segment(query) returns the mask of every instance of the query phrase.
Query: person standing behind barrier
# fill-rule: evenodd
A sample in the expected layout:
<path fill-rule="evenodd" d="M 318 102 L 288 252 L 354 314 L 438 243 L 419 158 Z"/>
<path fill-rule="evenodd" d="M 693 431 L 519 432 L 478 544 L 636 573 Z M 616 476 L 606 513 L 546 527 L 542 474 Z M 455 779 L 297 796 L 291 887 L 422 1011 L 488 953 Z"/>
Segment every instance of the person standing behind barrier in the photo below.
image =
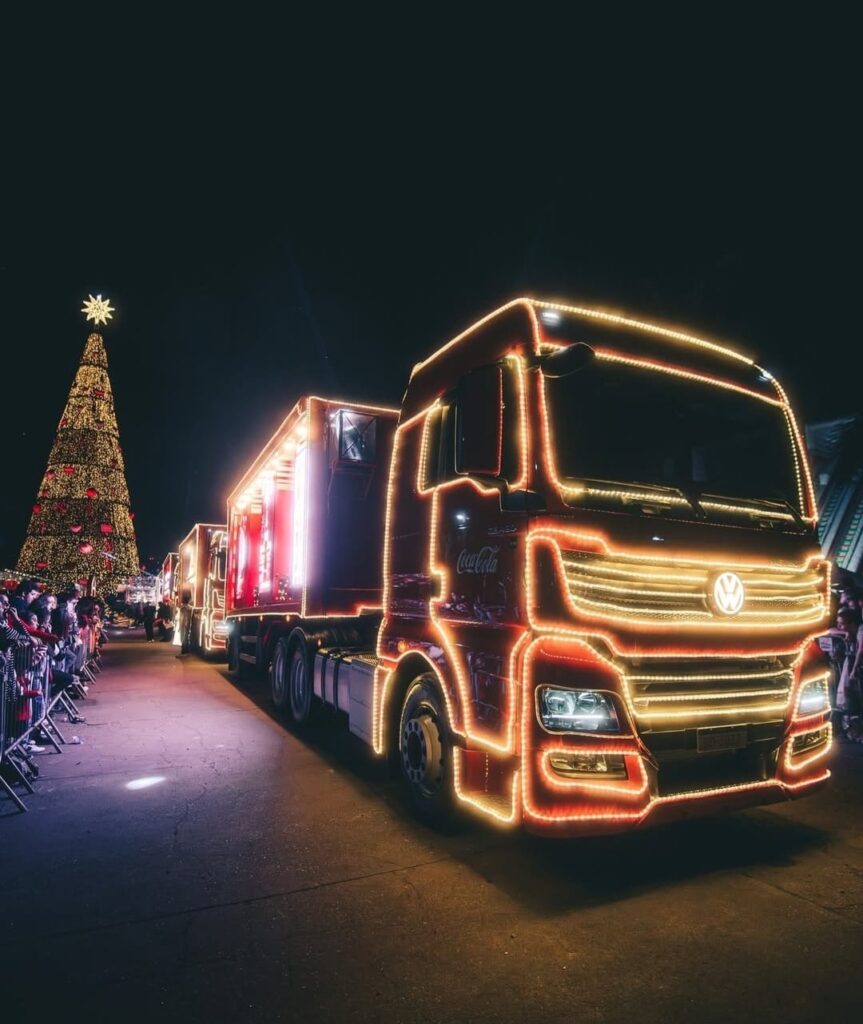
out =
<path fill-rule="evenodd" d="M 179 611 L 179 624 L 181 644 L 181 649 L 177 657 L 181 657 L 191 652 L 191 636 L 192 620 L 191 597 L 190 593 L 184 592 L 182 597 L 181 604 Z"/>
<path fill-rule="evenodd" d="M 861 658 L 863 654 L 861 615 L 859 610 L 853 607 L 843 606 L 839 611 L 837 617 L 837 627 L 845 636 L 845 655 L 836 692 L 836 709 L 839 719 L 839 727 L 846 738 L 856 741 L 863 741 L 863 701 L 861 701 Z"/>
<path fill-rule="evenodd" d="M 157 621 L 159 632 L 160 642 L 167 642 L 170 638 L 169 633 L 173 628 L 173 609 L 167 596 L 164 596 L 158 607 L 158 616 Z"/>
<path fill-rule="evenodd" d="M 149 603 L 144 607 L 143 620 L 147 643 L 154 643 L 154 623 L 156 616 L 156 607 Z"/>

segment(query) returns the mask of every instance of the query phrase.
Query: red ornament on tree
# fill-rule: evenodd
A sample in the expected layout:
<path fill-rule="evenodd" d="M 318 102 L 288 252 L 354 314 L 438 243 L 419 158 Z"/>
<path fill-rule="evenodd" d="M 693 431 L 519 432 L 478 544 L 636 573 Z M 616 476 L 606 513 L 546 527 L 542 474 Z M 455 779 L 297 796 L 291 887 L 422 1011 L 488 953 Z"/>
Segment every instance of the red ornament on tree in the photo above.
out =
<path fill-rule="evenodd" d="M 137 515 L 133 512 L 131 512 L 129 513 L 130 519 L 134 520 L 136 516 Z"/>
<path fill-rule="evenodd" d="M 85 494 L 87 498 L 94 499 L 98 498 L 99 494 L 98 490 L 92 487 L 86 489 Z"/>
<path fill-rule="evenodd" d="M 46 479 L 52 479 L 55 475 L 55 471 L 51 470 L 47 470 L 45 474 Z"/>
<path fill-rule="evenodd" d="M 107 535 L 113 533 L 113 524 L 106 522 L 101 522 L 100 525 L 100 531 L 103 535 Z"/>
<path fill-rule="evenodd" d="M 104 397 L 104 389 L 93 387 L 93 394 L 97 397 Z"/>
<path fill-rule="evenodd" d="M 62 467 L 64 474 L 70 475 L 75 472 L 75 467 L 71 465 L 65 465 Z"/>
<path fill-rule="evenodd" d="M 78 524 L 70 525 L 70 531 L 74 534 L 79 534 L 82 529 L 82 525 Z"/>
<path fill-rule="evenodd" d="M 41 514 L 42 510 L 42 506 L 38 503 L 33 505 L 32 510 L 34 514 Z"/>
<path fill-rule="evenodd" d="M 91 554 L 93 550 L 92 545 L 88 542 L 84 542 L 79 545 L 79 552 L 85 555 Z"/>
<path fill-rule="evenodd" d="M 37 570 L 43 570 L 47 568 L 48 564 L 46 561 L 37 561 L 35 564 Z"/>

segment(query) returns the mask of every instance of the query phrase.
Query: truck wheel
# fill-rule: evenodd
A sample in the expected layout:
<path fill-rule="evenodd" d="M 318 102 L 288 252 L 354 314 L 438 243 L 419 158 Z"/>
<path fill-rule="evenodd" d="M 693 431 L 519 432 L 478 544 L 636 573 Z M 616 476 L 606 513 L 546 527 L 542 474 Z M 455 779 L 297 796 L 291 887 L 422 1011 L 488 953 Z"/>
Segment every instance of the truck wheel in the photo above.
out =
<path fill-rule="evenodd" d="M 294 636 L 290 644 L 290 658 L 288 664 L 288 706 L 292 720 L 297 726 L 305 726 L 311 717 L 313 694 L 313 659 L 302 636 Z"/>
<path fill-rule="evenodd" d="M 289 704 L 289 692 L 288 687 L 290 656 L 287 637 L 282 637 L 277 643 L 273 653 L 270 669 L 271 692 L 273 703 L 279 711 L 287 711 Z"/>
<path fill-rule="evenodd" d="M 414 680 L 408 688 L 402 707 L 399 730 L 399 755 L 402 775 L 407 785 L 412 805 L 418 816 L 429 825 L 440 826 L 451 821 L 454 811 L 454 795 L 452 775 L 453 746 L 442 702 L 433 676 L 425 675 Z"/>

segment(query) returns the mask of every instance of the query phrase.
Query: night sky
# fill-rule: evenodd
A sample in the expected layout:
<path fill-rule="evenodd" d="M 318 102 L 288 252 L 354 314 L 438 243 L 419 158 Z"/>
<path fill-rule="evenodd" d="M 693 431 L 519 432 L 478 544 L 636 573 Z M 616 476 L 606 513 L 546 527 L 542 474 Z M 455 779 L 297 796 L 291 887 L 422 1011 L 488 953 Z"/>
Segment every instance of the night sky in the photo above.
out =
<path fill-rule="evenodd" d="M 856 314 L 859 267 L 859 167 L 850 157 L 857 120 L 841 82 L 797 73 L 791 60 L 779 76 L 764 73 L 752 91 L 722 81 L 698 95 L 683 76 L 669 79 L 664 97 L 646 96 L 638 83 L 626 90 L 539 80 L 519 95 L 496 88 L 501 78 L 430 79 L 408 101 L 398 80 L 384 77 L 367 90 L 361 77 L 295 90 L 285 79 L 252 97 L 187 78 L 169 101 L 165 91 L 116 90 L 104 75 L 91 84 L 90 100 L 55 95 L 50 118 L 20 128 L 14 186 L 7 190 L 2 241 L 4 446 L 0 487 L 0 567 L 13 565 L 87 331 L 79 306 L 88 293 L 108 295 L 118 312 L 104 333 L 142 560 L 163 557 L 196 521 L 223 519 L 227 492 L 297 397 L 307 391 L 398 404 L 412 364 L 492 307 L 518 294 L 569 300 L 652 318 L 743 347 L 781 378 L 806 423 L 845 414 L 862 406 L 863 362 Z M 542 83 L 557 99 L 552 117 L 547 109 Z M 88 137 L 88 116 L 105 130 Z"/>

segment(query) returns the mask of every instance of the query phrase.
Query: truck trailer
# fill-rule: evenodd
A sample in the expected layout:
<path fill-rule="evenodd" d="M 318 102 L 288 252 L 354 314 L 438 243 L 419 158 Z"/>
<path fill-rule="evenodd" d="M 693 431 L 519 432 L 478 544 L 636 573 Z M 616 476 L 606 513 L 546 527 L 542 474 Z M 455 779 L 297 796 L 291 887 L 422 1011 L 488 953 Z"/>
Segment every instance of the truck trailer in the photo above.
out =
<path fill-rule="evenodd" d="M 174 606 L 176 605 L 177 595 L 176 589 L 177 585 L 177 569 L 179 558 L 179 552 L 169 552 L 164 558 L 161 569 L 157 576 L 157 588 L 156 599 L 157 603 L 167 599 Z"/>
<path fill-rule="evenodd" d="M 187 594 L 191 602 L 191 644 L 197 652 L 206 655 L 224 654 L 226 649 L 227 627 L 225 620 L 225 580 L 227 531 L 225 525 L 197 523 L 179 545 L 179 556 L 176 574 L 177 603 L 181 603 Z"/>
<path fill-rule="evenodd" d="M 299 401 L 229 496 L 227 595 L 230 667 L 236 674 L 268 670 L 274 703 L 302 727 L 320 702 L 346 714 L 350 730 L 399 768 L 418 814 L 437 823 L 460 806 L 501 825 L 561 836 L 607 832 L 796 797 L 814 791 L 828 780 L 831 734 L 827 669 L 816 640 L 829 618 L 829 566 L 818 549 L 812 482 L 794 413 L 780 382 L 745 354 L 686 332 L 574 305 L 517 298 L 484 317 L 414 367 L 400 410 L 308 397 Z"/>

